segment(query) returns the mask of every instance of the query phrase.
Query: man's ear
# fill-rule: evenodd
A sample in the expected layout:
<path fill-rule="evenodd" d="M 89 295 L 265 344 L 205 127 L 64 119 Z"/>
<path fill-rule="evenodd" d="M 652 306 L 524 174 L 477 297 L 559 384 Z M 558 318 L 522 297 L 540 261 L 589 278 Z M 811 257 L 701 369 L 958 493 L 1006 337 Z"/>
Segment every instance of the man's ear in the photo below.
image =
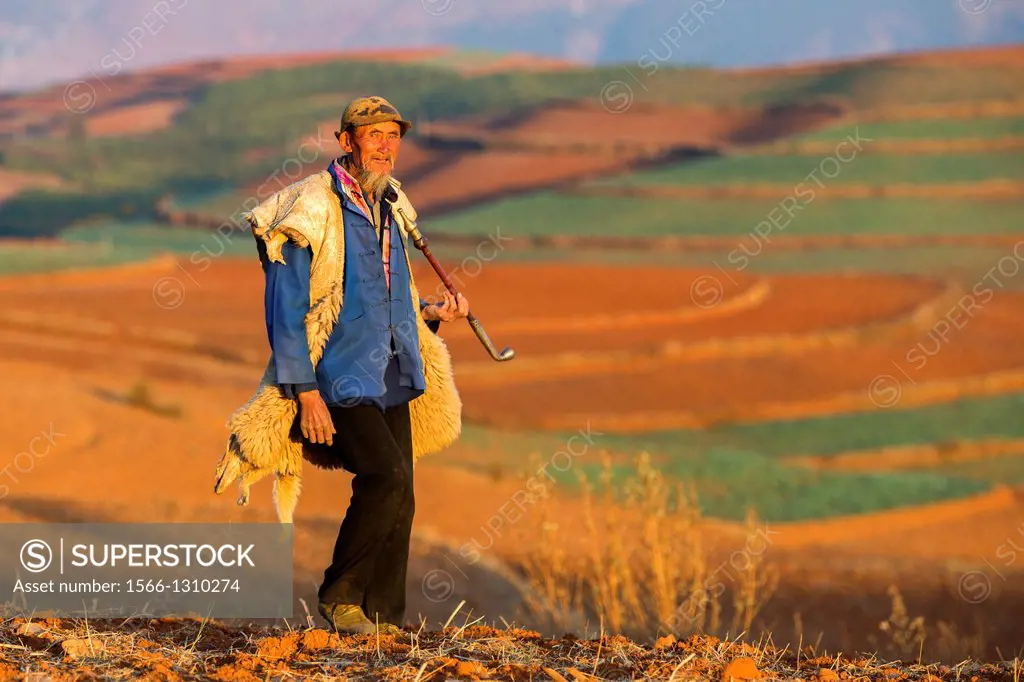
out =
<path fill-rule="evenodd" d="M 352 140 L 350 131 L 346 130 L 347 131 L 338 131 L 334 134 L 338 140 L 340 147 L 347 153 L 352 153 L 353 149 Z"/>

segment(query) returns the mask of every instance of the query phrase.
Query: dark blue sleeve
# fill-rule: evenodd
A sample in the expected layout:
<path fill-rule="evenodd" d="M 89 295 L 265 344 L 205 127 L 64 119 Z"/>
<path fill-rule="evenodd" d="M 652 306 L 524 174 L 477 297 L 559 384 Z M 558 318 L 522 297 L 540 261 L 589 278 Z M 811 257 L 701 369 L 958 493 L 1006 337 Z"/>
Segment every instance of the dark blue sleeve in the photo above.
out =
<path fill-rule="evenodd" d="M 284 264 L 264 260 L 265 280 L 265 314 L 268 339 L 274 355 L 278 381 L 289 397 L 294 397 L 297 392 L 316 388 L 316 378 L 314 368 L 310 360 L 304 319 L 309 307 L 309 282 L 311 251 L 309 247 L 301 247 L 288 242 L 281 247 Z"/>

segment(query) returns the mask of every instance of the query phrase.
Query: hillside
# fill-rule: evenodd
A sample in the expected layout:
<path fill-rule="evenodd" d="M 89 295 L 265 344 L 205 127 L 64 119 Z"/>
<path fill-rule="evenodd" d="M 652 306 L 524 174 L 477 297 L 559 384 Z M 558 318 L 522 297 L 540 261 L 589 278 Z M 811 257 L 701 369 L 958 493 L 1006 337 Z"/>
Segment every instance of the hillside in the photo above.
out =
<path fill-rule="evenodd" d="M 339 55 L 318 54 L 281 59 L 204 62 L 76 83 L 0 100 L 0 168 L 19 180 L 0 210 L 0 236 L 55 236 L 71 221 L 93 218 L 153 219 L 156 199 L 169 194 L 184 204 L 197 195 L 226 194 L 235 207 L 274 176 L 296 177 L 320 168 L 335 153 L 334 122 L 347 99 L 370 88 L 386 92 L 415 125 L 399 170 L 426 218 L 519 193 L 620 173 L 635 167 L 747 152 L 823 128 L 850 128 L 865 120 L 883 121 L 932 116 L 985 120 L 1019 110 L 1012 93 L 1021 91 L 1024 47 L 974 51 L 970 60 L 951 56 L 954 65 L 933 55 L 750 71 L 666 68 L 639 78 L 623 69 L 584 69 L 540 62 L 535 69 L 515 60 L 475 75 L 462 71 L 457 58 L 437 65 L 425 51 Z M 268 91 L 281 103 L 266 107 Z M 46 189 L 60 183 L 60 194 Z"/>

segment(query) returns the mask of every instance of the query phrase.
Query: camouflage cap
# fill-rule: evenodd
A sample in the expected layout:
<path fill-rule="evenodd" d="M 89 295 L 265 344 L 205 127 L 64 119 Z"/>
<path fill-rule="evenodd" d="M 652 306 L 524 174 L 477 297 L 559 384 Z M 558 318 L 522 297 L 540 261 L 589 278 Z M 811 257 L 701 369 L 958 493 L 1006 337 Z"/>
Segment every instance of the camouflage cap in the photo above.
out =
<path fill-rule="evenodd" d="M 377 96 L 367 96 L 358 98 L 349 103 L 342 115 L 340 123 L 340 132 L 347 130 L 350 126 L 354 127 L 384 122 L 393 121 L 399 124 L 402 137 L 412 127 L 411 123 L 402 119 L 397 109 L 384 98 Z"/>

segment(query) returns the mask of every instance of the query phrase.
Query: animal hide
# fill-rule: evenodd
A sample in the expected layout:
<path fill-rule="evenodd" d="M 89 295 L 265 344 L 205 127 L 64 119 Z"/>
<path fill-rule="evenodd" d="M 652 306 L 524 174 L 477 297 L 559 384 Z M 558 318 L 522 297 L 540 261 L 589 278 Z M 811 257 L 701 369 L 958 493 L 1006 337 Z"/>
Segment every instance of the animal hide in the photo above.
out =
<path fill-rule="evenodd" d="M 313 249 L 310 281 L 310 307 L 305 320 L 311 360 L 316 367 L 343 305 L 344 239 L 343 216 L 330 173 L 323 171 L 284 188 L 246 214 L 255 236 L 265 243 L 270 260 L 284 263 L 280 247 L 288 240 Z M 239 506 L 248 504 L 251 485 L 270 474 L 275 474 L 274 500 L 280 523 L 292 523 L 300 492 L 303 459 L 320 468 L 333 469 L 341 466 L 321 446 L 310 444 L 292 430 L 298 410 L 297 400 L 287 398 L 277 383 L 273 361 L 271 357 L 254 395 L 228 418 L 228 443 L 216 470 L 215 494 L 222 494 L 233 481 L 239 480 Z M 417 313 L 417 328 L 426 384 L 425 392 L 410 403 L 414 462 L 423 456 L 442 450 L 457 439 L 461 431 L 461 401 L 455 385 L 450 354 L 443 340 L 431 331 Z M 402 207 L 406 216 L 415 221 L 416 214 L 397 181 L 391 181 L 399 195 L 396 205 Z M 410 265 L 411 301 L 420 300 Z M 395 211 L 404 239 L 407 231 L 404 218 Z M 406 239 L 406 260 L 409 265 L 408 243 Z"/>

